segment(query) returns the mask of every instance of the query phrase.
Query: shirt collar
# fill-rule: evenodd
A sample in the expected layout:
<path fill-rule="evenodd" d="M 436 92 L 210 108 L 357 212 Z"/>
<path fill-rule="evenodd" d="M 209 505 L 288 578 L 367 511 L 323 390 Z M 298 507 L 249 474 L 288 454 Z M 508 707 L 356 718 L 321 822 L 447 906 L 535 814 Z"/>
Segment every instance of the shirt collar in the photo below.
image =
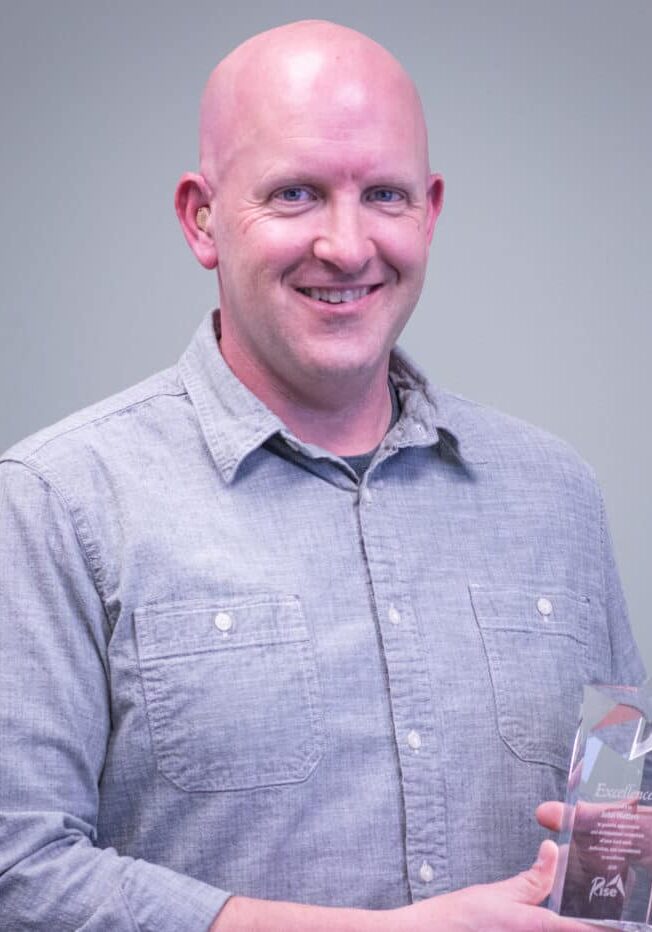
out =
<path fill-rule="evenodd" d="M 394 430 L 403 426 L 410 445 L 440 444 L 443 454 L 467 465 L 486 463 L 483 446 L 478 442 L 475 418 L 463 413 L 465 409 L 476 407 L 472 403 L 444 391 L 433 385 L 404 349 L 395 345 L 390 357 L 390 375 L 399 395 L 403 414 Z"/>
<path fill-rule="evenodd" d="M 295 437 L 281 420 L 237 378 L 225 361 L 219 349 L 219 311 L 206 314 L 179 363 L 179 372 L 198 417 L 202 431 L 217 467 L 226 482 L 231 482 L 243 460 L 278 433 L 292 448 L 312 457 L 324 455 L 324 451 Z M 479 462 L 471 443 L 460 439 L 457 435 L 445 402 L 446 395 L 436 390 L 403 350 L 396 347 L 390 356 L 390 376 L 399 396 L 402 414 L 380 447 L 426 446 L 440 443 L 447 454 L 463 463 Z"/>

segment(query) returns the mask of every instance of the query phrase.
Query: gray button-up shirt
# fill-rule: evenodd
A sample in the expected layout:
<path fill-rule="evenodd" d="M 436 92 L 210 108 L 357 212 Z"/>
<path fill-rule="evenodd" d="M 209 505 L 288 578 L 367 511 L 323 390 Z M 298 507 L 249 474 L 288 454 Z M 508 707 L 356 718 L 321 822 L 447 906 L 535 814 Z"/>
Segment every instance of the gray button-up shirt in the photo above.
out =
<path fill-rule="evenodd" d="M 376 908 L 397 906 L 468 884 L 496 879 L 529 865 L 541 836 L 532 814 L 539 801 L 562 796 L 583 682 L 640 680 L 644 674 L 628 626 L 598 489 L 590 470 L 565 444 L 530 426 L 431 387 L 399 350 L 393 354 L 391 372 L 402 410 L 361 481 L 342 459 L 300 441 L 234 377 L 219 354 L 211 317 L 207 317 L 179 365 L 36 435 L 6 453 L 0 470 L 0 929 L 204 930 L 231 891 L 259 897 Z"/>

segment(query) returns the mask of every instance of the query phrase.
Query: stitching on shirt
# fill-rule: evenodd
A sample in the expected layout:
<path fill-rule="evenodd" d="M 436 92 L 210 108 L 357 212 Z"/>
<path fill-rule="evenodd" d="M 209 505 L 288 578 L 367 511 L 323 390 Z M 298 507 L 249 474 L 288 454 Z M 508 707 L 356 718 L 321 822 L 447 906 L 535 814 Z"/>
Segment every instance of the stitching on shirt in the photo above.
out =
<path fill-rule="evenodd" d="M 133 913 L 129 902 L 125 894 L 125 893 L 121 883 L 118 888 L 119 895 L 122 901 L 126 911 L 131 921 L 133 929 L 137 932 L 140 932 L 140 927 Z"/>
<path fill-rule="evenodd" d="M 606 508 L 602 491 L 598 485 L 599 506 L 600 512 L 599 520 L 600 544 L 600 559 L 602 602 L 606 616 L 608 611 L 607 595 L 606 569 L 605 564 L 606 542 Z M 614 650 L 612 630 L 612 625 L 608 623 L 607 626 L 611 655 L 611 662 L 610 666 L 612 678 L 614 674 Z"/>
<path fill-rule="evenodd" d="M 180 397 L 188 394 L 185 387 L 177 392 L 166 392 L 160 391 L 134 401 L 122 407 L 117 408 L 69 427 L 44 440 L 41 444 L 26 455 L 24 462 L 35 459 L 40 452 L 50 444 L 82 429 L 96 425 L 112 417 L 122 415 L 135 408 L 159 398 L 170 397 Z M 19 463 L 20 460 L 13 460 Z"/>
<path fill-rule="evenodd" d="M 4 484 L 0 483 L 0 509 L 1 511 L 2 507 L 5 497 L 6 493 L 6 484 Z"/>
<path fill-rule="evenodd" d="M 87 567 L 98 597 L 102 606 L 106 623 L 106 630 L 110 634 L 111 626 L 105 598 L 100 580 L 99 561 L 97 561 L 97 569 L 94 565 L 95 560 L 91 557 L 91 550 L 95 550 L 90 541 L 86 542 L 79 526 L 79 522 L 75 515 L 75 510 L 54 480 L 60 480 L 55 471 L 44 466 L 41 472 L 34 464 L 16 459 L 6 458 L 1 462 L 12 463 L 22 467 L 30 472 L 49 489 L 55 494 L 69 518 L 80 547 L 81 554 Z M 108 666 L 104 657 L 100 654 L 105 671 L 108 677 Z M 79 515 L 83 518 L 82 509 L 77 509 Z M 52 479 L 46 474 L 46 470 L 52 475 Z"/>

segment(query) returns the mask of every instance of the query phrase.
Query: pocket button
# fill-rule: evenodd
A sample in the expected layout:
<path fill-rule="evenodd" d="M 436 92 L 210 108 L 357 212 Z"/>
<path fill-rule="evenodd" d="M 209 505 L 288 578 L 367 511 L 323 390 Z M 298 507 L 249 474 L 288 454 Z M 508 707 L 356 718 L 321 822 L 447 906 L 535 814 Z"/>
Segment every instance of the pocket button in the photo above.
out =
<path fill-rule="evenodd" d="M 542 597 L 538 599 L 536 604 L 538 612 L 544 617 L 548 617 L 553 612 L 553 607 L 551 602 L 548 598 Z"/>
<path fill-rule="evenodd" d="M 214 616 L 214 624 L 219 631 L 226 633 L 232 628 L 233 621 L 230 615 L 224 612 L 220 612 Z"/>

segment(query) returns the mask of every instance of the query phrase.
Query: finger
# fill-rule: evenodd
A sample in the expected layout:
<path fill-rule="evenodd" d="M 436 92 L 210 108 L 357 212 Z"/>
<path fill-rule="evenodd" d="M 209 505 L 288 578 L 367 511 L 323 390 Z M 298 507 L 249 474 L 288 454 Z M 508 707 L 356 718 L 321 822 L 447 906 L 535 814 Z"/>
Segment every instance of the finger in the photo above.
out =
<path fill-rule="evenodd" d="M 547 919 L 543 926 L 543 932 L 595 932 L 596 927 L 575 919 L 554 916 L 551 918 Z"/>
<path fill-rule="evenodd" d="M 561 802 L 551 801 L 543 803 L 537 807 L 535 814 L 540 825 L 553 831 L 560 831 L 564 811 L 564 807 Z"/>
<path fill-rule="evenodd" d="M 595 932 L 595 926 L 589 925 L 578 920 L 560 917 L 548 914 L 546 918 L 542 919 L 541 932 Z"/>
<path fill-rule="evenodd" d="M 540 846 L 537 859 L 529 870 L 523 872 L 498 884 L 503 894 L 514 902 L 529 905 L 536 905 L 542 902 L 548 895 L 552 887 L 557 863 L 558 851 L 556 844 L 550 840 L 546 840 Z"/>

